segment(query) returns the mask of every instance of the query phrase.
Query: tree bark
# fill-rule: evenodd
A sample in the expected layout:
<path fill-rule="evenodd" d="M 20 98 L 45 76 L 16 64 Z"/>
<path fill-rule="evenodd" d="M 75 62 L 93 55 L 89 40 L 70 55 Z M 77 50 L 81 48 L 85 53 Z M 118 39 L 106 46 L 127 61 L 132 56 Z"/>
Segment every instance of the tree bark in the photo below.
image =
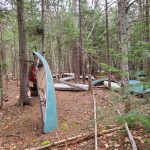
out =
<path fill-rule="evenodd" d="M 61 37 L 59 36 L 56 37 L 57 42 L 58 52 L 58 77 L 61 78 L 62 68 L 62 62 L 63 64 L 62 59 L 62 55 L 61 42 Z"/>
<path fill-rule="evenodd" d="M 26 44 L 25 28 L 24 25 L 25 21 L 24 20 L 24 5 L 23 7 L 24 1 L 22 0 L 17 0 L 17 14 L 18 24 L 19 40 L 19 58 L 20 74 L 20 97 L 18 101 L 18 105 L 21 106 L 27 102 L 27 61 Z"/>

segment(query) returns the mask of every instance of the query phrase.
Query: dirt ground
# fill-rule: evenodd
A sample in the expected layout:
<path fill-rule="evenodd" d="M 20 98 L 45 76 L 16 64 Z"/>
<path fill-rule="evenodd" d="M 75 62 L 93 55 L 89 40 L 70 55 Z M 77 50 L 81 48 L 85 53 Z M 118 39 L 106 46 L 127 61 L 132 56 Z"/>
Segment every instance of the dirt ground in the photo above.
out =
<path fill-rule="evenodd" d="M 35 147 L 42 146 L 44 141 L 50 143 L 71 137 L 77 136 L 82 133 L 94 132 L 93 102 L 92 94 L 89 92 L 78 92 L 60 91 L 56 91 L 57 105 L 58 114 L 59 126 L 57 130 L 47 134 L 42 134 L 41 130 L 42 124 L 41 120 L 41 116 L 38 96 L 32 99 L 33 106 L 27 106 L 20 108 L 14 105 L 17 101 L 17 98 L 19 94 L 19 87 L 16 80 L 10 80 L 5 88 L 5 96 L 4 107 L 0 111 L 0 150 L 22 150 Z M 94 90 L 97 106 L 98 132 L 105 130 L 109 128 L 113 128 L 123 125 L 116 121 L 117 112 L 114 108 L 115 103 L 111 104 L 108 100 L 115 98 L 117 94 L 108 90 L 104 88 L 99 88 Z M 130 142 L 124 129 L 118 130 L 98 137 L 98 144 L 99 150 L 130 150 L 131 148 Z M 142 127 L 140 127 L 131 130 L 137 144 L 139 150 L 150 150 L 150 134 L 146 132 Z M 82 142 L 71 145 L 66 144 L 66 146 L 62 147 L 55 147 L 50 149 L 61 150 L 67 149 L 70 150 L 94 150 L 94 139 L 90 139 Z M 123 105 L 118 103 L 118 108 L 122 111 L 123 109 Z"/>

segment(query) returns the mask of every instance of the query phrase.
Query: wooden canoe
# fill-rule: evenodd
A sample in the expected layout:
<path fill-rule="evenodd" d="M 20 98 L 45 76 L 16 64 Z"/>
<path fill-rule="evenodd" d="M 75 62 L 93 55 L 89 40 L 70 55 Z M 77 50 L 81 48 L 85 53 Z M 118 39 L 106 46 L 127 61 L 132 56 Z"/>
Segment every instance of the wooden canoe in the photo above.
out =
<path fill-rule="evenodd" d="M 55 92 L 54 88 L 52 75 L 48 64 L 46 60 L 41 54 L 37 52 L 33 52 L 36 56 L 42 65 L 38 66 L 38 63 L 37 66 L 37 76 L 36 74 L 37 81 L 38 93 L 40 101 L 41 110 L 43 126 L 43 133 L 47 133 L 56 129 L 57 129 L 58 125 L 57 111 L 56 104 L 56 99 Z"/>

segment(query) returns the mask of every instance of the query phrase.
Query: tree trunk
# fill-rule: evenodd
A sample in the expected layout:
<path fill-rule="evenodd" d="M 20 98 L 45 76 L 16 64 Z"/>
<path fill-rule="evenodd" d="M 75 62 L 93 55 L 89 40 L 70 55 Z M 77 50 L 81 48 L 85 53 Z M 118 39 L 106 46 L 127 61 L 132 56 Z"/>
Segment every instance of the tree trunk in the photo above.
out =
<path fill-rule="evenodd" d="M 13 43 L 14 42 L 12 51 L 13 53 L 12 52 L 13 56 L 13 65 L 12 74 L 15 76 L 17 72 L 17 59 L 16 52 L 17 54 L 16 49 L 16 35 L 14 31 L 13 33 L 14 39 Z"/>
<path fill-rule="evenodd" d="M 128 87 L 127 86 L 129 78 L 128 67 L 128 50 L 129 44 L 128 37 L 129 39 L 128 28 L 129 28 L 128 25 L 128 18 L 127 5 L 128 1 L 126 0 L 118 0 L 118 16 L 119 28 L 119 32 L 120 38 L 119 45 L 122 58 L 121 62 L 122 74 L 122 78 L 121 80 L 123 88 L 123 94 L 126 95 L 125 104 L 125 112 L 128 112 L 130 109 L 130 100 L 128 96 L 129 95 L 128 91 Z"/>
<path fill-rule="evenodd" d="M 73 70 L 75 77 L 75 82 L 79 81 L 80 79 L 80 63 L 79 54 L 80 56 L 79 49 L 79 48 L 76 44 L 73 49 L 72 63 L 73 67 L 72 65 L 73 69 Z"/>
<path fill-rule="evenodd" d="M 45 52 L 44 47 L 44 0 L 42 0 L 41 4 L 42 14 L 41 18 L 42 26 L 42 31 L 43 29 L 42 36 L 42 52 Z"/>
<path fill-rule="evenodd" d="M 73 71 L 75 76 L 75 82 L 79 81 L 80 79 L 80 60 L 81 62 L 80 56 L 81 58 L 80 54 L 81 54 L 79 46 L 76 44 L 77 42 L 78 44 L 78 40 L 76 37 L 75 42 L 76 40 L 75 44 L 74 48 L 73 46 L 72 62 Z M 73 0 L 73 14 L 74 12 L 73 20 L 74 28 L 77 29 L 78 27 L 78 21 L 79 23 L 78 19 L 77 6 L 77 0 Z"/>
<path fill-rule="evenodd" d="M 24 1 L 22 0 L 17 0 L 17 14 L 18 24 L 19 40 L 19 58 L 20 74 L 20 97 L 18 101 L 18 105 L 21 106 L 23 106 L 23 104 L 27 103 L 27 62 L 26 45 L 25 29 L 24 26 L 24 7 L 23 5 Z"/>
<path fill-rule="evenodd" d="M 149 18 L 149 12 L 150 8 L 149 10 L 150 5 L 149 0 L 146 0 L 145 7 L 145 42 L 149 43 L 150 41 L 150 34 L 149 27 L 150 29 L 149 23 L 150 19 Z M 147 66 L 149 69 L 150 65 L 150 57 L 148 57 L 147 60 Z M 149 70 L 148 71 L 148 75 L 150 75 Z"/>
<path fill-rule="evenodd" d="M 79 57 L 80 61 L 79 59 L 80 63 L 80 76 L 82 73 L 83 77 L 83 83 L 85 83 L 86 77 L 86 59 L 84 54 L 83 53 L 81 48 L 79 46 L 79 53 L 80 59 Z M 83 35 L 82 30 L 82 2 L 83 1 L 79 0 L 79 31 L 80 29 L 79 36 L 79 43 L 82 47 L 83 45 L 83 40 L 82 37 L 83 37 L 82 33 Z"/>
<path fill-rule="evenodd" d="M 60 76 L 62 72 L 62 62 L 63 64 L 62 59 L 62 55 L 61 42 L 61 37 L 59 36 L 56 37 L 57 41 L 58 53 L 58 77 L 61 78 L 61 76 Z"/>
<path fill-rule="evenodd" d="M 108 65 L 110 65 L 110 61 L 109 48 L 109 30 L 108 17 L 108 4 L 107 0 L 105 0 L 105 6 L 106 20 L 106 60 Z M 111 89 L 111 79 L 109 75 L 108 78 L 108 89 Z"/>
<path fill-rule="evenodd" d="M 145 13 L 146 18 L 145 19 L 145 24 L 146 30 L 145 28 L 146 34 L 146 42 L 150 42 L 150 28 L 149 30 L 150 27 L 149 26 L 150 19 L 149 16 L 150 18 L 149 13 L 150 8 L 149 10 L 150 5 L 150 1 L 148 0 L 146 0 Z"/>

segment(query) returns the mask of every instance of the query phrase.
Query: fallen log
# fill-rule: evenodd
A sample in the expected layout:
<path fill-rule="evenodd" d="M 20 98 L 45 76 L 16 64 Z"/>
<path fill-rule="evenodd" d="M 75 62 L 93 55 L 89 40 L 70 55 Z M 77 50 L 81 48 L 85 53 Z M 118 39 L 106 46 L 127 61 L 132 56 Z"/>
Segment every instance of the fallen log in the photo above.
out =
<path fill-rule="evenodd" d="M 58 147 L 66 145 L 66 141 L 68 146 L 69 145 L 70 145 L 74 143 L 75 144 L 80 143 L 87 140 L 92 139 L 96 136 L 95 135 L 94 132 L 90 133 L 80 134 L 74 137 L 72 137 L 58 141 L 59 142 L 54 142 L 54 143 L 43 146 L 42 146 L 35 148 L 29 148 L 24 150 L 42 150 L 53 147 L 58 146 Z M 107 134 L 113 132 L 117 130 L 120 130 L 124 128 L 122 125 L 121 127 L 117 127 L 112 129 L 104 130 L 101 131 L 103 132 L 98 132 L 97 137 L 101 136 L 105 134 Z"/>

